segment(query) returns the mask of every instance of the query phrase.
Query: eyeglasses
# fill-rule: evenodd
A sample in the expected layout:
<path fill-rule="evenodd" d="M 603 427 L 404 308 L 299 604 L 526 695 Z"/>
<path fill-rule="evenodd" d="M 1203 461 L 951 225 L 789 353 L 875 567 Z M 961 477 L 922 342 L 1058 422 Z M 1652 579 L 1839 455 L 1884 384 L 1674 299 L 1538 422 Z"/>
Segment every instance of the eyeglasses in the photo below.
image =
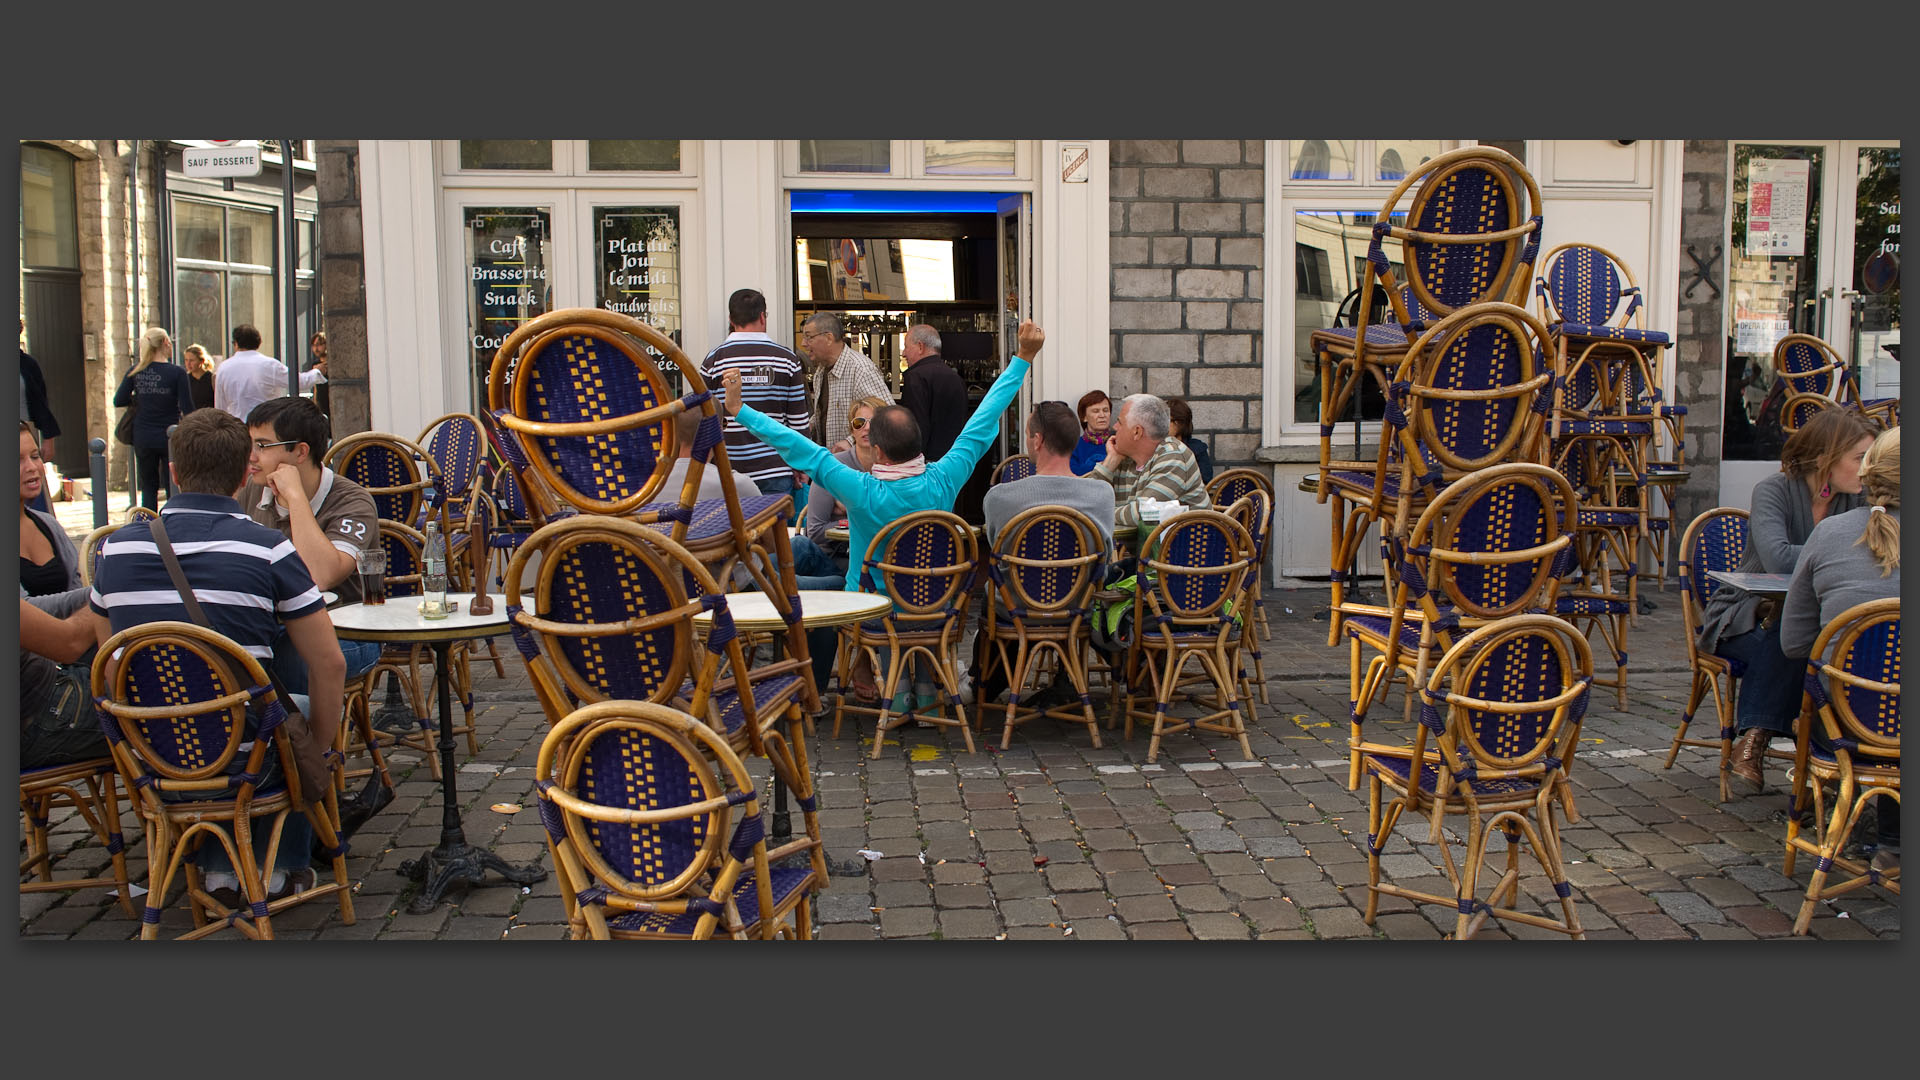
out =
<path fill-rule="evenodd" d="M 253 444 L 256 450 L 263 451 L 278 447 L 297 445 L 301 440 L 291 440 L 274 442 L 270 442 L 262 440 L 254 440 Z"/>
<path fill-rule="evenodd" d="M 867 426 L 870 418 L 860 417 L 850 420 L 850 430 L 858 430 Z"/>

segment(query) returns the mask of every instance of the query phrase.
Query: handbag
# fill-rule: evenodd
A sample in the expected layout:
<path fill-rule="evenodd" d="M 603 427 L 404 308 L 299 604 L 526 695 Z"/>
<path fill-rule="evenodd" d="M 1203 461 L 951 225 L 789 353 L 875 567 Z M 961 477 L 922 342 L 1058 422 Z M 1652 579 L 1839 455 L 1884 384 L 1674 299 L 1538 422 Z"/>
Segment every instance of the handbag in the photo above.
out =
<path fill-rule="evenodd" d="M 315 736 L 308 720 L 298 709 L 280 679 L 267 666 L 266 673 L 286 716 L 283 725 L 293 752 L 295 769 L 298 773 L 303 799 L 311 808 L 324 806 L 327 794 L 333 791 L 335 771 L 343 758 L 330 747 L 323 746 Z M 191 620 L 205 629 L 213 630 L 187 580 L 168 538 L 160 517 L 156 515 L 150 522 L 151 536 L 173 583 L 184 602 Z M 249 681 L 238 672 L 233 672 L 237 682 L 244 685 Z"/>
<path fill-rule="evenodd" d="M 114 438 L 121 443 L 131 445 L 133 438 L 133 429 L 134 417 L 137 407 L 138 392 L 136 387 L 132 392 L 133 403 L 123 408 L 116 422 L 114 430 Z"/>

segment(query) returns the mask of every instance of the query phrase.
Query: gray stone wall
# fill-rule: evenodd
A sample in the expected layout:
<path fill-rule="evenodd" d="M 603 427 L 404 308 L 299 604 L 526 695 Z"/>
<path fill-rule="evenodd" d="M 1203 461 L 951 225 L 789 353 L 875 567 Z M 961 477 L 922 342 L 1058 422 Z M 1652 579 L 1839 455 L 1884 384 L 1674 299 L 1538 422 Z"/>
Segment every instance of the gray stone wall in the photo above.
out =
<path fill-rule="evenodd" d="M 1195 434 L 1208 440 L 1216 466 L 1251 465 L 1260 440 L 1263 400 L 1261 325 L 1263 320 L 1264 140 L 1119 140 L 1110 145 L 1110 211 L 1111 277 L 1110 393 L 1117 397 L 1138 392 L 1187 398 L 1194 412 Z"/>
<path fill-rule="evenodd" d="M 358 140 L 316 140 L 319 254 L 322 320 L 328 334 L 328 375 L 332 428 L 335 437 L 370 430 L 369 367 Z"/>
<path fill-rule="evenodd" d="M 1688 140 L 1684 147 L 1678 292 L 1679 305 L 1674 354 L 1675 398 L 1689 409 L 1686 421 L 1686 461 L 1692 475 L 1677 495 L 1673 545 L 1695 516 L 1718 504 L 1725 381 L 1724 297 L 1727 257 L 1724 251 L 1728 188 L 1728 143 L 1723 140 Z M 1700 281 L 1689 249 L 1712 268 L 1708 280 Z"/>

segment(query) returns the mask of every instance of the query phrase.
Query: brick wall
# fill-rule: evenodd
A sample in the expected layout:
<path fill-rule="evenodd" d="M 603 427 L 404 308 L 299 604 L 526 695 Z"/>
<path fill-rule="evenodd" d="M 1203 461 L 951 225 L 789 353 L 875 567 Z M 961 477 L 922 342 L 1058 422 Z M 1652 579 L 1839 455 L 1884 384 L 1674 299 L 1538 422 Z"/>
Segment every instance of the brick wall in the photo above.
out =
<path fill-rule="evenodd" d="M 1678 293 L 1679 303 L 1675 353 L 1675 398 L 1689 409 L 1686 421 L 1686 459 L 1692 475 L 1676 499 L 1674 544 L 1694 517 L 1718 504 L 1723 415 L 1725 346 L 1723 298 L 1718 290 L 1725 288 L 1727 257 L 1724 251 L 1727 203 L 1728 143 L 1722 140 L 1688 140 L 1684 146 Z M 1712 268 L 1708 281 L 1699 281 L 1689 249 Z"/>
<path fill-rule="evenodd" d="M 316 140 L 317 169 L 318 233 L 322 319 L 328 335 L 328 368 L 330 417 L 335 437 L 370 430 L 369 369 L 358 140 Z"/>
<path fill-rule="evenodd" d="M 1264 140 L 1120 140 L 1110 146 L 1111 333 L 1110 338 L 1111 392 L 1116 398 L 1138 392 L 1187 398 L 1193 408 L 1196 435 L 1208 440 L 1216 465 L 1251 464 L 1261 437 L 1263 387 L 1261 359 L 1264 225 Z"/>

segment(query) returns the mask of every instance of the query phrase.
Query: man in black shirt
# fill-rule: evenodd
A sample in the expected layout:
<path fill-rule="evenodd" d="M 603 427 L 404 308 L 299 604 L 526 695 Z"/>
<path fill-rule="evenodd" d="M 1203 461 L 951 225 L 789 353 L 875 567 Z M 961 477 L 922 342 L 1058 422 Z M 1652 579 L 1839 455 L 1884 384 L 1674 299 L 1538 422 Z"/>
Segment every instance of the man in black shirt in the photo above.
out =
<path fill-rule="evenodd" d="M 940 356 L 941 342 L 939 333 L 930 325 L 916 324 L 907 331 L 902 357 L 910 364 L 905 373 L 900 404 L 913 414 L 923 436 L 925 458 L 929 463 L 939 460 L 954 444 L 972 411 L 964 381 Z"/>

